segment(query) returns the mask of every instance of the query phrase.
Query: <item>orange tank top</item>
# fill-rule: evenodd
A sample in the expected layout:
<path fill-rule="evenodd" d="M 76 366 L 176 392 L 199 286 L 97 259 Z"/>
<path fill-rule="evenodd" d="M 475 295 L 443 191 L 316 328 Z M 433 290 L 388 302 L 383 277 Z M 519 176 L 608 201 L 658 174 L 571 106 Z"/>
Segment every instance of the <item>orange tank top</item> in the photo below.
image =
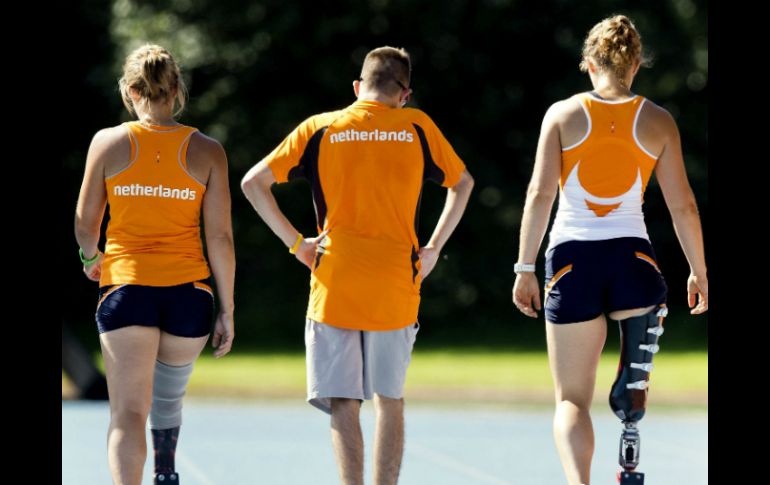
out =
<path fill-rule="evenodd" d="M 569 240 L 600 240 L 624 237 L 648 238 L 642 209 L 644 194 L 658 158 L 642 146 L 637 137 L 636 128 L 639 116 L 646 99 L 639 95 L 620 101 L 600 100 L 588 92 L 575 95 L 586 116 L 588 128 L 582 140 L 568 147 L 562 148 L 562 167 L 560 181 L 560 196 L 558 210 L 552 227 L 548 249 Z"/>
<path fill-rule="evenodd" d="M 110 217 L 106 233 L 107 239 L 101 273 L 100 286 L 119 284 L 136 284 L 148 286 L 171 286 L 204 279 L 211 275 L 204 256 L 200 234 L 200 210 L 206 186 L 192 176 L 187 169 L 186 152 L 191 137 L 197 129 L 182 125 L 171 127 L 156 126 L 148 127 L 137 122 L 123 123 L 127 130 L 131 145 L 131 161 L 125 169 L 105 179 Z"/>

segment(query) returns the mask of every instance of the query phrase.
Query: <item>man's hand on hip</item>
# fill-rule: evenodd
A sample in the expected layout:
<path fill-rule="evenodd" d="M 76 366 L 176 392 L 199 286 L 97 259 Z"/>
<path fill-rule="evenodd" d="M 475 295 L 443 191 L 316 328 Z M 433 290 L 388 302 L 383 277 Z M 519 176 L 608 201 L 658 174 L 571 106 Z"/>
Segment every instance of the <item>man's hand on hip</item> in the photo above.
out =
<path fill-rule="evenodd" d="M 295 254 L 295 257 L 312 271 L 313 261 L 317 252 L 317 248 L 321 241 L 325 238 L 329 231 L 329 228 L 316 237 L 312 238 L 304 238 L 300 244 Z"/>
<path fill-rule="evenodd" d="M 421 248 L 418 253 L 420 258 L 421 266 L 420 275 L 422 280 L 425 280 L 434 268 L 437 262 L 440 252 L 439 248 L 426 246 Z"/>

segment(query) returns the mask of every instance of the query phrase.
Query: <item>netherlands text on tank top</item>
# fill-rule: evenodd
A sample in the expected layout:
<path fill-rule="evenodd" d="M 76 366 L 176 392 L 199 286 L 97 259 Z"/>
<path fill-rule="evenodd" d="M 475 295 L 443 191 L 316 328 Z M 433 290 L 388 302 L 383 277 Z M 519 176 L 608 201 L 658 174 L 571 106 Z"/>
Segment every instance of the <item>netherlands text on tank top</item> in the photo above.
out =
<path fill-rule="evenodd" d="M 105 179 L 110 215 L 100 286 L 119 284 L 137 284 L 149 286 L 171 286 L 207 278 L 210 274 L 203 252 L 200 234 L 200 210 L 206 186 L 188 172 L 186 156 L 188 144 L 196 128 L 180 125 L 171 127 L 157 126 L 145 126 L 137 122 L 123 123 L 131 143 L 131 162 L 127 167 Z"/>
<path fill-rule="evenodd" d="M 588 128 L 585 137 L 573 145 L 562 149 L 562 166 L 558 209 L 550 235 L 548 249 L 567 241 L 576 240 L 602 240 L 623 237 L 637 237 L 649 240 L 642 210 L 644 192 L 657 160 L 655 156 L 642 146 L 637 137 L 636 128 L 638 118 L 646 99 L 638 95 L 623 101 L 611 101 L 601 100 L 588 93 L 575 95 L 587 118 Z"/>

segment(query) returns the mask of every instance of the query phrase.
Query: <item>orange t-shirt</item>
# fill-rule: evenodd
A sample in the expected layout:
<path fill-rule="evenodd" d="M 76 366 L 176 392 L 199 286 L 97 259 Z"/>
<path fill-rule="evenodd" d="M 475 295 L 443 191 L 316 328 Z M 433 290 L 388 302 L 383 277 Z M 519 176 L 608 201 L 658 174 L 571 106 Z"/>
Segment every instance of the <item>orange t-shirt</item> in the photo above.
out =
<path fill-rule="evenodd" d="M 187 170 L 186 153 L 190 138 L 197 129 L 182 125 L 171 127 L 154 126 L 148 127 L 136 122 L 124 123 L 131 142 L 131 163 L 120 172 L 105 179 L 110 217 L 106 233 L 107 239 L 101 271 L 100 286 L 119 284 L 136 284 L 150 286 L 172 286 L 208 278 L 210 274 L 203 252 L 200 234 L 200 210 L 206 186 L 194 178 Z"/>
<path fill-rule="evenodd" d="M 430 180 L 449 188 L 458 182 L 465 166 L 430 118 L 420 110 L 410 108 L 396 109 L 375 101 L 358 101 L 345 109 L 312 116 L 299 125 L 265 160 L 279 184 L 299 177 L 310 180 L 319 231 L 330 229 L 329 234 L 321 243 L 313 265 L 307 317 L 337 327 L 365 330 L 390 330 L 402 328 L 416 322 L 420 297 L 420 286 L 417 229 L 423 181 Z"/>

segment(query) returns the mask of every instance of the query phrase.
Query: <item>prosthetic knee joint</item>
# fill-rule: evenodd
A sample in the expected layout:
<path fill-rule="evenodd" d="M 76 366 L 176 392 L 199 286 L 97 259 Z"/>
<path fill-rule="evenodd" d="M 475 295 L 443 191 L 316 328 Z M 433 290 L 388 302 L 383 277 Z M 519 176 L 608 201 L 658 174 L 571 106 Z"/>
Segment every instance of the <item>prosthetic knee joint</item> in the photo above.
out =
<path fill-rule="evenodd" d="M 659 351 L 658 339 L 663 332 L 663 320 L 668 312 L 665 304 L 661 304 L 647 314 L 619 321 L 621 336 L 621 350 L 620 363 L 615 381 L 612 387 L 609 400 L 611 409 L 622 421 L 625 426 L 621 436 L 619 464 L 623 469 L 618 476 L 621 485 L 632 484 L 643 485 L 645 474 L 632 471 L 638 466 L 639 459 L 640 441 L 637 423 L 645 413 L 649 377 L 653 367 L 652 361 L 654 354 Z"/>

